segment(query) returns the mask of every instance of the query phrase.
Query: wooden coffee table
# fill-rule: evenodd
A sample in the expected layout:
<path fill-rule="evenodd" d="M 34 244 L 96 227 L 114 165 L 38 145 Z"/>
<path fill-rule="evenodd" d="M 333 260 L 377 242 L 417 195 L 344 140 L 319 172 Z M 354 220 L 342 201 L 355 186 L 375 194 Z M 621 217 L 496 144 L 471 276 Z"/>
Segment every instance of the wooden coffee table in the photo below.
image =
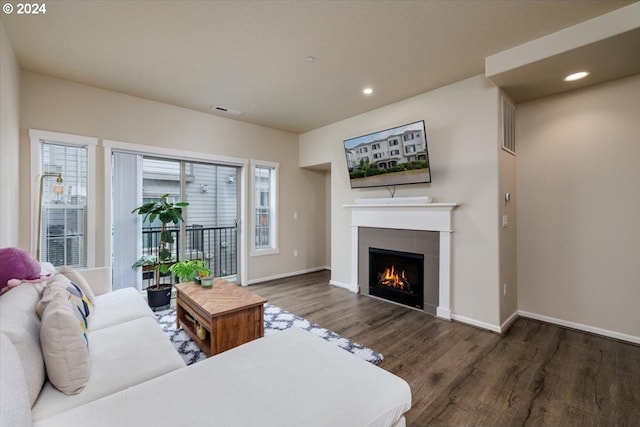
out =
<path fill-rule="evenodd" d="M 213 287 L 204 287 L 192 282 L 180 283 L 175 286 L 177 293 L 177 313 L 176 317 L 177 327 L 181 327 L 193 340 L 207 356 L 212 356 L 263 336 L 264 332 L 264 304 L 267 300 L 237 285 L 219 278 L 214 280 Z"/>

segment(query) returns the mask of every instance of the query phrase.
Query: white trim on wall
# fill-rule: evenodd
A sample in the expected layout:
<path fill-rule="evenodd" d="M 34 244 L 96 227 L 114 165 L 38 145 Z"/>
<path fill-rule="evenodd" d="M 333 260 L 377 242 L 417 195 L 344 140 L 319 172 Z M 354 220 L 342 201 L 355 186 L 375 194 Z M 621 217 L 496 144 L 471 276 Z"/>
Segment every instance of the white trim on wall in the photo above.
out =
<path fill-rule="evenodd" d="M 112 152 L 111 147 L 105 145 L 103 140 L 103 148 L 104 194 L 103 201 L 105 214 L 104 219 L 105 225 L 103 228 L 104 233 L 103 238 L 103 243 L 105 250 L 103 265 L 109 267 L 109 271 L 111 272 L 112 264 L 112 232 L 113 228 L 112 208 L 111 197 L 106 196 L 112 194 L 112 181 L 111 177 L 112 171 Z M 112 288 L 112 283 L 109 283 L 110 289 Z"/>
<path fill-rule="evenodd" d="M 464 316 L 453 313 L 451 313 L 451 319 L 458 322 L 463 323 L 494 332 L 498 333 L 502 333 L 500 326 L 481 321 Z"/>
<path fill-rule="evenodd" d="M 30 156 L 31 198 L 31 252 L 35 254 L 37 243 L 37 211 L 37 199 L 39 188 L 40 166 L 40 145 L 41 141 L 57 142 L 65 145 L 86 146 L 88 171 L 87 180 L 87 258 L 87 268 L 92 268 L 96 266 L 95 259 L 96 225 L 95 221 L 96 213 L 96 147 L 98 143 L 98 138 L 57 132 L 29 129 L 30 147 L 31 151 Z"/>
<path fill-rule="evenodd" d="M 343 288 L 349 291 L 354 293 L 358 293 L 359 291 L 359 287 L 357 283 L 355 284 L 350 284 L 334 280 L 333 279 L 329 281 L 329 284 L 338 287 Z"/>
<path fill-rule="evenodd" d="M 103 146 L 108 147 L 112 150 L 115 149 L 122 151 L 144 154 L 154 154 L 169 157 L 180 160 L 195 161 L 202 161 L 213 162 L 224 165 L 237 166 L 243 167 L 248 165 L 249 161 L 246 159 L 231 157 L 178 149 L 146 145 L 105 139 L 102 142 Z"/>
<path fill-rule="evenodd" d="M 320 267 L 310 268 L 293 272 L 285 273 L 272 276 L 265 277 L 254 279 L 247 281 L 247 285 L 251 285 L 273 280 L 285 278 L 314 272 L 321 271 L 327 269 L 326 267 L 322 266 Z"/>
<path fill-rule="evenodd" d="M 601 328 L 569 321 L 548 316 L 530 312 L 519 310 L 518 314 L 522 317 L 528 318 L 553 324 L 564 327 L 578 330 L 606 337 L 629 342 L 636 344 L 640 344 L 640 337 L 613 331 Z"/>
<path fill-rule="evenodd" d="M 500 328 L 501 329 L 500 333 L 502 334 L 506 333 L 506 332 L 518 318 L 519 317 L 518 312 L 516 309 L 501 325 Z"/>
<path fill-rule="evenodd" d="M 251 211 L 249 221 L 251 233 L 251 243 L 249 246 L 250 256 L 256 256 L 271 255 L 279 253 L 279 186 L 279 170 L 280 164 L 275 162 L 252 159 L 250 161 L 250 207 Z M 255 195 L 256 187 L 256 177 L 255 170 L 259 167 L 272 169 L 275 175 L 271 184 L 270 189 L 273 199 L 270 206 L 272 219 L 270 225 L 270 248 L 256 248 L 256 244 L 254 236 L 256 228 L 256 217 L 255 213 L 256 207 L 256 199 Z"/>

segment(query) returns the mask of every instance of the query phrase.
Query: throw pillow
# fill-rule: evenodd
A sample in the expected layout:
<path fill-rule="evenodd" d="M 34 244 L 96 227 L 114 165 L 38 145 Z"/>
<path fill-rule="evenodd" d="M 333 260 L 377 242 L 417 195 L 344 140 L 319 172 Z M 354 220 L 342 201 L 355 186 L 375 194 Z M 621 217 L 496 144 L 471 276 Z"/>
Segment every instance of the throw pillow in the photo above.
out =
<path fill-rule="evenodd" d="M 73 283 L 79 287 L 82 291 L 88 298 L 92 305 L 95 305 L 96 301 L 96 297 L 92 289 L 86 279 L 79 273 L 73 268 L 68 266 L 61 266 L 59 272 L 65 276 Z"/>
<path fill-rule="evenodd" d="M 73 303 L 69 301 L 67 293 L 62 289 L 54 287 L 48 287 L 44 292 L 43 299 L 49 299 L 41 318 L 40 341 L 48 379 L 57 389 L 66 394 L 76 394 L 83 390 L 88 382 L 90 374 L 90 361 L 86 319 Z"/>
<path fill-rule="evenodd" d="M 38 261 L 30 253 L 23 249 L 11 247 L 0 248 L 0 275 L 0 294 L 5 293 L 10 288 L 18 286 L 22 280 L 35 280 L 40 278 L 41 267 Z"/>
<path fill-rule="evenodd" d="M 68 295 L 67 298 L 75 305 L 85 318 L 88 317 L 93 309 L 93 305 L 88 297 L 79 286 L 70 280 L 65 275 L 57 274 L 47 283 L 47 288 L 58 288 L 66 291 Z M 38 304 L 37 311 L 40 316 L 42 315 L 49 301 L 49 299 L 44 296 Z"/>

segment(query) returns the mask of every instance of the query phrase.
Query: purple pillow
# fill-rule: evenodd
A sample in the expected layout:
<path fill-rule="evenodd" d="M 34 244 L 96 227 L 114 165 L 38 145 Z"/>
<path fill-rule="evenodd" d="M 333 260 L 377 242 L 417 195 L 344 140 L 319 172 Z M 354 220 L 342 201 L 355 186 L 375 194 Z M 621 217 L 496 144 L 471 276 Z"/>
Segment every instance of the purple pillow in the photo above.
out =
<path fill-rule="evenodd" d="M 24 249 L 9 247 L 0 249 L 0 292 L 7 286 L 7 282 L 12 279 L 27 280 L 35 280 L 40 278 L 41 268 L 40 264 L 36 258 Z"/>

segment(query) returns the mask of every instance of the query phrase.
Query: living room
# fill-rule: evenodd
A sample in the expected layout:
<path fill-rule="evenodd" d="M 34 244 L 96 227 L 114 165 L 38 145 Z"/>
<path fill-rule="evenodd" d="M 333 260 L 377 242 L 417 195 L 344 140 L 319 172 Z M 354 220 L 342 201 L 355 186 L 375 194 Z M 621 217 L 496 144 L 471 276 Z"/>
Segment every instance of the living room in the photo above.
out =
<path fill-rule="evenodd" d="M 12 39 L 3 18 L 1 34 L 2 90 L 0 195 L 13 210 L 4 209 L 0 223 L 0 246 L 32 247 L 33 206 L 36 195 L 33 189 L 29 133 L 31 129 L 97 138 L 96 169 L 95 266 L 108 266 L 110 261 L 107 193 L 105 140 L 149 148 L 149 153 L 277 162 L 279 166 L 279 254 L 246 257 L 243 285 L 329 268 L 333 285 L 355 291 L 358 282 L 353 276 L 351 212 L 347 207 L 358 198 L 388 198 L 387 189 L 352 190 L 349 186 L 342 140 L 418 120 L 425 120 L 433 178 L 431 184 L 399 187 L 395 197 L 430 196 L 436 203 L 459 203 L 452 215 L 451 319 L 503 334 L 519 315 L 634 343 L 640 343 L 640 320 L 635 307 L 640 296 L 637 284 L 640 229 L 637 223 L 640 147 L 637 142 L 640 80 L 637 72 L 591 86 L 517 103 L 517 157 L 500 149 L 500 89 L 482 72 L 405 99 L 299 133 L 266 127 L 127 94 L 127 87 L 115 92 L 83 83 L 82 75 L 74 81 L 27 69 L 17 59 L 21 41 Z M 638 5 L 625 2 L 627 16 L 638 24 Z M 503 217 L 508 216 L 508 226 L 502 227 Z"/>

